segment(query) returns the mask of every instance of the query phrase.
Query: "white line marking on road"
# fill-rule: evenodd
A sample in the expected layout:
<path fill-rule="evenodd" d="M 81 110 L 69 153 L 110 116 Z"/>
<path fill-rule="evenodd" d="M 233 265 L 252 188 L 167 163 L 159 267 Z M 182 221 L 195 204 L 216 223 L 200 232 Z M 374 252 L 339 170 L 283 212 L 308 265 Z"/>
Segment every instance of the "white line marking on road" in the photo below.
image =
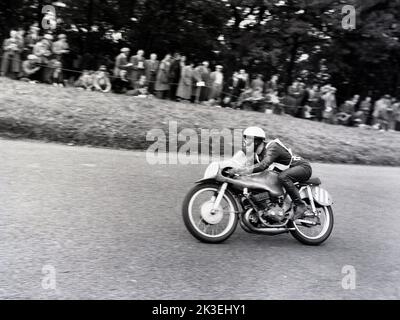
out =
<path fill-rule="evenodd" d="M 95 164 L 81 164 L 81 166 L 88 167 L 97 167 L 97 165 Z"/>

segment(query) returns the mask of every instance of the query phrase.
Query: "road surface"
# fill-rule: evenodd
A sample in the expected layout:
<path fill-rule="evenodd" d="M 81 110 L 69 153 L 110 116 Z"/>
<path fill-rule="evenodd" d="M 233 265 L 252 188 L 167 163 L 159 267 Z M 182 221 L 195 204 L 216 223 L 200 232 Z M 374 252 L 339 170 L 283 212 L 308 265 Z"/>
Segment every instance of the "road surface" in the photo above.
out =
<path fill-rule="evenodd" d="M 205 165 L 148 165 L 144 153 L 138 152 L 67 146 L 26 141 L 0 141 L 0 299 L 7 299 L 400 299 L 400 211 L 398 206 L 400 192 L 400 168 L 315 164 L 314 171 L 334 197 L 335 226 L 331 238 L 321 247 L 305 247 L 289 235 L 271 237 L 248 234 L 239 229 L 225 244 L 209 245 L 198 242 L 186 230 L 182 222 L 180 207 L 184 196 L 195 180 L 202 176 Z M 346 270 L 355 270 L 355 289 L 343 289 L 342 282 Z"/>

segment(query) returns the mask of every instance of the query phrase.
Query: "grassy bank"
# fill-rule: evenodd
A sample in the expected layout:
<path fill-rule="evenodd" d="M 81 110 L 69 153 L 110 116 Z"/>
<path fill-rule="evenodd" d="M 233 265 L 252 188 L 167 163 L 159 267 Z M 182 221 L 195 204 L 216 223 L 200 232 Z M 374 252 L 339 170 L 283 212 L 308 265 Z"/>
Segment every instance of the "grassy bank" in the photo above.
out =
<path fill-rule="evenodd" d="M 178 122 L 179 130 L 183 128 L 192 128 L 200 132 L 200 128 L 207 129 L 236 129 L 256 125 L 265 128 L 269 137 L 279 137 L 297 153 L 312 161 L 339 163 L 386 165 L 400 165 L 400 134 L 396 132 L 379 132 L 371 130 L 328 125 L 294 118 L 287 116 L 268 115 L 257 113 L 179 103 L 154 99 L 140 99 L 127 96 L 81 91 L 74 88 L 59 88 L 46 85 L 32 84 L 0 78 L 0 135 L 15 138 L 26 138 L 77 144 L 132 149 L 146 149 L 152 142 L 146 142 L 146 134 L 150 129 L 161 128 L 168 134 L 168 122 L 173 120 Z"/>

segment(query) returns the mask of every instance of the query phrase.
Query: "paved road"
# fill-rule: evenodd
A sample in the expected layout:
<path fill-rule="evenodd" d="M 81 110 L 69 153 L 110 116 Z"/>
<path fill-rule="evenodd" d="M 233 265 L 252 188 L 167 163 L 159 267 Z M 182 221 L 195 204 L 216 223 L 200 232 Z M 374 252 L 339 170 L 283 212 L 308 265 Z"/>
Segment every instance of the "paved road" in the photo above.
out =
<path fill-rule="evenodd" d="M 0 140 L 0 298 L 15 299 L 271 299 L 357 299 L 377 298 L 400 299 L 400 211 L 397 204 L 400 191 L 400 168 L 369 167 L 315 164 L 315 173 L 323 178 L 324 185 L 335 197 L 335 229 L 329 241 L 320 247 L 304 247 L 289 235 L 269 237 L 248 234 L 238 229 L 231 239 L 222 245 L 208 245 L 200 243 L 187 232 L 181 220 L 180 207 L 183 198 L 193 181 L 201 176 L 205 166 L 152 166 L 146 163 L 144 153 L 66 146 L 28 142 Z M 356 273 L 356 290 L 342 289 L 342 268 L 347 265 L 354 266 Z M 56 289 L 42 289 L 44 273 L 54 268 L 56 277 Z"/>

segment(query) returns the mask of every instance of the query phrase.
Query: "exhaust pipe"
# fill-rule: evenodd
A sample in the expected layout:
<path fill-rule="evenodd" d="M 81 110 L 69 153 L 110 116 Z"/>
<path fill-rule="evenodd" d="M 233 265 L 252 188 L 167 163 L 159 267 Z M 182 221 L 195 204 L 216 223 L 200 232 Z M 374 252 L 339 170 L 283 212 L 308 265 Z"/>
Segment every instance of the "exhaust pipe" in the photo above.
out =
<path fill-rule="evenodd" d="M 249 222 L 248 217 L 252 209 L 249 209 L 245 214 L 245 215 L 240 218 L 240 222 L 241 226 L 246 232 L 251 233 L 257 234 L 268 235 L 272 236 L 287 233 L 290 231 L 294 231 L 296 229 L 294 228 L 283 228 L 285 227 L 279 228 L 257 228 L 255 227 Z"/>

